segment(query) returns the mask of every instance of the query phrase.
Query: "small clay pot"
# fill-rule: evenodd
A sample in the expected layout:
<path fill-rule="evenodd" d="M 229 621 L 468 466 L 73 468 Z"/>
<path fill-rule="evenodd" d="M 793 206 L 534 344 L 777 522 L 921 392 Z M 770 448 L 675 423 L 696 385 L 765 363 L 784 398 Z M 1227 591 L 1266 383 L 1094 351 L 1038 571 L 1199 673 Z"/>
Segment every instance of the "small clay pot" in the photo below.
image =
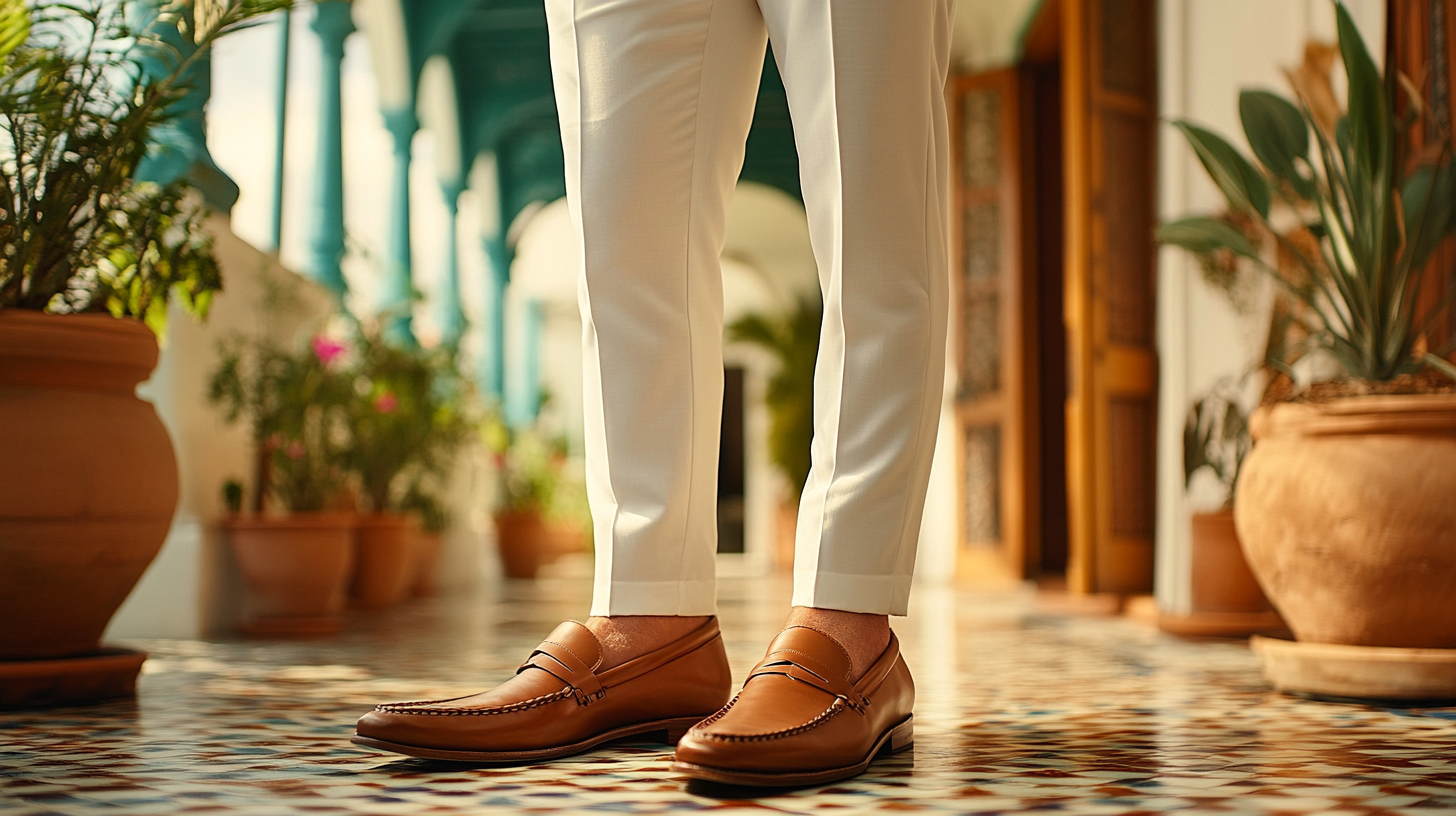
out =
<path fill-rule="evenodd" d="M 349 594 L 351 605 L 362 608 L 382 608 L 398 604 L 407 598 L 416 576 L 415 539 L 416 519 L 410 515 L 395 513 L 376 513 L 357 516 L 354 530 L 356 551 L 355 568 Z"/>
<path fill-rule="evenodd" d="M 0 660 L 27 660 L 95 653 L 107 624 L 156 555 L 168 533 L 178 497 L 178 472 L 171 441 L 152 404 L 136 398 L 135 387 L 150 376 L 159 356 L 155 336 L 141 321 L 100 315 L 52 315 L 7 308 L 0 311 L 0 519 Z"/>
<path fill-rule="evenodd" d="M 243 631 L 255 634 L 322 634 L 339 630 L 345 601 L 345 590 L 354 560 L 353 515 L 342 513 L 301 513 L 277 518 L 245 516 L 226 519 L 223 525 L 249 593 L 249 611 Z"/>
<path fill-rule="evenodd" d="M 504 511 L 496 514 L 497 546 L 504 574 L 509 578 L 534 579 L 543 564 L 548 563 L 556 557 L 559 545 L 555 542 L 551 528 L 541 513 L 533 511 Z"/>
<path fill-rule="evenodd" d="M 1192 636 L 1240 637 L 1260 633 L 1279 632 L 1285 629 L 1283 622 L 1262 591 L 1242 551 L 1231 510 L 1210 513 L 1196 513 L 1191 516 L 1190 557 L 1190 610 L 1185 614 L 1159 613 L 1158 624 L 1161 629 L 1174 634 Z"/>
<path fill-rule="evenodd" d="M 1456 648 L 1456 437 L 1456 395 L 1353 397 L 1319 405 L 1282 404 L 1256 412 L 1250 427 L 1256 443 L 1242 469 L 1235 510 L 1238 533 L 1258 580 L 1300 641 L 1345 645 L 1447 649 Z"/>

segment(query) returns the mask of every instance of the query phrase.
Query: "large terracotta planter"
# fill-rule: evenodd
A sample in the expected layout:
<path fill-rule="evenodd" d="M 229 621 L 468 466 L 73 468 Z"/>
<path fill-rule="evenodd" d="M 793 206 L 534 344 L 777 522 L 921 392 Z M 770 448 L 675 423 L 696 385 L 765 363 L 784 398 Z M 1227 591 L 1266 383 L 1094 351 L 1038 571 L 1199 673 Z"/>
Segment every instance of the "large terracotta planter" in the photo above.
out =
<path fill-rule="evenodd" d="M 383 608 L 397 604 L 407 598 L 415 576 L 415 517 L 391 512 L 357 516 L 354 533 L 356 552 L 354 573 L 349 593 L 352 604 L 362 608 Z"/>
<path fill-rule="evenodd" d="M 1323 405 L 1283 404 L 1256 412 L 1251 427 L 1256 443 L 1243 468 L 1235 508 L 1238 532 L 1255 573 L 1299 641 L 1357 646 L 1456 649 L 1456 395 L 1352 397 Z"/>
<path fill-rule="evenodd" d="M 0 311 L 0 521 L 0 660 L 29 660 L 95 652 L 107 624 L 159 550 L 169 530 L 178 496 L 178 471 L 170 439 L 152 404 L 136 398 L 135 389 L 154 369 L 159 353 L 153 333 L 138 321 L 101 315 L 51 315 L 15 310 Z"/>
<path fill-rule="evenodd" d="M 1190 519 L 1190 608 L 1187 614 L 1159 614 L 1159 628 L 1177 635 L 1233 637 L 1284 630 L 1284 624 L 1262 591 L 1243 553 L 1231 509 L 1212 513 L 1194 513 Z"/>
<path fill-rule="evenodd" d="M 224 528 L 248 589 L 250 608 L 242 630 L 251 634 L 284 635 L 328 634 L 339 630 L 345 602 L 345 591 L 354 561 L 353 515 L 338 513 L 305 513 L 279 517 L 236 517 L 225 521 Z"/>

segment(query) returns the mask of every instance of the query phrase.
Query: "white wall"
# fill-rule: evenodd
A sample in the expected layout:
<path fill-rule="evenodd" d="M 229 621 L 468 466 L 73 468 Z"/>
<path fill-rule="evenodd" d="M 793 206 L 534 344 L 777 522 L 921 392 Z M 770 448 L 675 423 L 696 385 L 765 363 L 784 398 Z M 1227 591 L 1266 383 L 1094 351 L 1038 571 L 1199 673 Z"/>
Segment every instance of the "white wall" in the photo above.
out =
<path fill-rule="evenodd" d="M 1178 615 L 1189 611 L 1188 517 L 1191 511 L 1218 504 L 1222 497 L 1204 495 L 1190 502 L 1183 485 L 1182 432 L 1185 414 L 1192 401 L 1224 376 L 1240 374 L 1259 359 L 1267 332 L 1268 291 L 1248 317 L 1237 314 L 1220 294 L 1203 283 L 1194 264 L 1180 251 L 1168 247 L 1160 255 L 1158 293 L 1160 372 L 1158 467 L 1157 592 L 1160 609 Z M 1299 65 L 1308 39 L 1335 40 L 1333 5 L 1325 0 L 1162 0 L 1159 5 L 1160 115 L 1165 120 L 1189 118 L 1222 134 L 1247 151 L 1237 113 L 1237 97 L 1243 87 L 1260 87 L 1291 95 L 1279 69 Z M 1159 190 L 1162 219 L 1221 209 L 1224 201 L 1180 136 L 1169 126 L 1160 131 Z M 1374 55 L 1380 61 L 1384 39 L 1384 0 L 1345 0 Z"/>
<path fill-rule="evenodd" d="M 952 59 L 954 71 L 968 73 L 995 69 L 1015 63 L 1019 56 L 1021 37 L 1026 25 L 1046 0 L 957 0 L 952 38 Z"/>

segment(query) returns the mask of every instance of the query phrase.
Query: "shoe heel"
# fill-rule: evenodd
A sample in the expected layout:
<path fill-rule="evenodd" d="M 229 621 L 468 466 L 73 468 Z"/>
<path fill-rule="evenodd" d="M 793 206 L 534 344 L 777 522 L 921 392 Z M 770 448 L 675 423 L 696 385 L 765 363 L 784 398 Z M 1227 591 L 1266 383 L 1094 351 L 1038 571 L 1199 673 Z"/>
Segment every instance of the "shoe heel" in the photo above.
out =
<path fill-rule="evenodd" d="M 675 746 L 693 726 L 694 726 L 701 720 L 695 719 L 690 720 L 682 720 L 667 726 L 664 730 L 657 732 L 657 734 L 662 740 L 664 744 L 671 746 Z"/>
<path fill-rule="evenodd" d="M 890 749 L 892 753 L 897 753 L 912 747 L 914 740 L 913 717 L 908 717 L 905 721 L 895 727 L 890 733 Z"/>

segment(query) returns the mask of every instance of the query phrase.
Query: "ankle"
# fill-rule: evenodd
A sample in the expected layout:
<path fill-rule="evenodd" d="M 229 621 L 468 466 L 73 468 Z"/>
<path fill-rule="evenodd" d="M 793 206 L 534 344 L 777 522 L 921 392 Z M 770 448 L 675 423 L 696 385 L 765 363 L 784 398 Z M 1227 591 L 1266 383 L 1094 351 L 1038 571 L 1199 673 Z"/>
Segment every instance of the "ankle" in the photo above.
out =
<path fill-rule="evenodd" d="M 601 670 L 609 669 L 668 644 L 694 631 L 710 620 L 712 616 L 593 616 L 584 623 L 597 638 L 602 648 Z"/>
<path fill-rule="evenodd" d="M 809 607 L 793 607 L 788 618 L 787 626 L 803 626 L 817 630 L 839 642 L 848 653 L 851 661 L 851 667 L 848 679 L 852 682 L 858 681 L 869 667 L 882 655 L 889 644 L 891 633 L 887 615 L 859 613 Z"/>

